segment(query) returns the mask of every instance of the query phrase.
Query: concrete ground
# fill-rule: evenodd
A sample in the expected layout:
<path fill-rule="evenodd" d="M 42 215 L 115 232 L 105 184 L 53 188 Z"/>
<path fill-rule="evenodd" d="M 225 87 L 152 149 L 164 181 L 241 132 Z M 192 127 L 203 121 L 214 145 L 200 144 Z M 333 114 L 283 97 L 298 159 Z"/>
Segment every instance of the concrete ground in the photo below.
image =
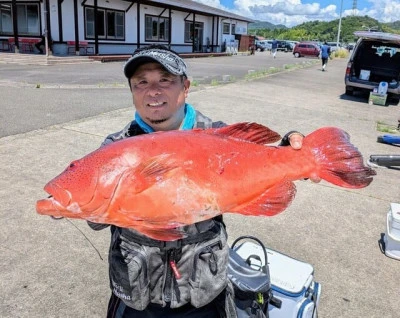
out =
<path fill-rule="evenodd" d="M 0 200 L 0 220 L 2 227 L 0 235 L 0 280 L 2 295 L 0 299 L 0 317 L 104 317 L 109 296 L 107 259 L 109 238 L 109 230 L 94 232 L 81 220 L 55 220 L 35 213 L 35 202 L 47 195 L 42 189 L 45 183 L 62 171 L 70 161 L 81 157 L 97 148 L 107 134 L 121 129 L 133 117 L 130 95 L 123 78 L 120 63 L 101 65 L 82 66 L 82 81 L 74 82 L 67 67 L 37 68 L 13 66 L 2 67 L 0 84 L 3 135 L 0 141 Z M 240 235 L 257 235 L 268 247 L 314 265 L 315 279 L 323 286 L 318 317 L 398 317 L 400 310 L 398 298 L 400 291 L 400 262 L 384 255 L 379 248 L 379 241 L 386 228 L 386 215 L 392 202 L 400 202 L 399 187 L 399 170 L 379 167 L 371 186 L 360 190 L 350 190 L 337 187 L 323 181 L 317 184 L 307 181 L 296 181 L 297 194 L 291 206 L 281 214 L 271 218 L 225 215 L 230 242 Z M 241 71 L 233 83 L 221 85 L 202 84 L 194 87 L 187 100 L 206 115 L 230 123 L 245 121 L 256 121 L 282 133 L 295 129 L 306 134 L 322 126 L 336 126 L 345 129 L 366 160 L 373 154 L 399 154 L 399 147 L 377 143 L 377 136 L 384 134 L 375 128 L 378 121 L 394 126 L 400 116 L 398 105 L 381 106 L 369 105 L 364 96 L 344 97 L 343 77 L 346 65 L 346 60 L 332 60 L 326 72 L 321 72 L 319 63 L 300 69 L 282 72 L 256 80 L 248 81 L 241 80 L 249 70 L 261 70 L 260 61 L 267 61 L 268 55 L 258 54 L 257 58 L 241 57 L 188 60 L 194 78 L 216 73 L 223 75 L 237 66 Z M 109 76 L 110 80 L 104 87 L 91 87 Z M 36 79 L 40 74 L 42 89 L 35 88 Z M 264 64 L 268 69 L 272 64 L 268 61 Z M 30 118 L 35 124 L 29 127 Z M 79 66 L 73 66 L 78 74 Z"/>

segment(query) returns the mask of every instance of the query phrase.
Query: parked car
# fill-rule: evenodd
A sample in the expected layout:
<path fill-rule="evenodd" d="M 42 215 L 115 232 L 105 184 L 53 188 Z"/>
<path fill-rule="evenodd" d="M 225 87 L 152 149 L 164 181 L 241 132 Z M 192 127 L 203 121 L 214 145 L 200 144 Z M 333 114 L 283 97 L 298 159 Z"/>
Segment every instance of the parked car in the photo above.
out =
<path fill-rule="evenodd" d="M 329 45 L 331 49 L 331 52 L 334 52 L 340 49 L 341 49 L 342 46 L 341 43 L 333 42 L 327 42 L 327 45 Z"/>
<path fill-rule="evenodd" d="M 304 56 L 317 57 L 319 57 L 320 53 L 320 48 L 317 43 L 313 42 L 300 42 L 295 45 L 295 46 L 293 50 L 293 55 L 297 58 Z"/>
<path fill-rule="evenodd" d="M 388 82 L 388 91 L 395 99 L 400 100 L 400 35 L 381 32 L 358 31 L 354 33 L 359 38 L 353 50 L 348 62 L 345 75 L 345 94 L 352 95 L 354 91 L 361 90 L 372 91 L 379 86 L 380 82 Z"/>
<path fill-rule="evenodd" d="M 256 50 L 262 52 L 266 50 L 271 50 L 272 42 L 273 41 L 263 40 L 257 40 L 256 43 Z"/>
<path fill-rule="evenodd" d="M 353 50 L 354 49 L 355 43 L 348 43 L 345 47 L 349 52 Z"/>
<path fill-rule="evenodd" d="M 288 52 L 293 50 L 293 45 L 290 43 L 284 40 L 277 40 L 278 44 L 277 51 L 281 51 Z"/>
<path fill-rule="evenodd" d="M 290 43 L 292 47 L 292 50 L 296 44 L 300 42 L 298 41 L 287 40 L 286 42 Z"/>

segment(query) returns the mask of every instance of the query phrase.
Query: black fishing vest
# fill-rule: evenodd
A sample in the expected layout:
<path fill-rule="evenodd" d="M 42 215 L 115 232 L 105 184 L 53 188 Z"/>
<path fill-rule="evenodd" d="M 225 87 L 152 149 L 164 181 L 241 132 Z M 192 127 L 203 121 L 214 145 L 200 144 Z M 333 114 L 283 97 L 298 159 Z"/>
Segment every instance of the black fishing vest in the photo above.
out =
<path fill-rule="evenodd" d="M 152 239 L 139 233 L 135 230 L 111 226 L 112 237 L 109 254 L 110 274 L 110 283 L 113 293 L 118 297 L 128 306 L 138 310 L 144 310 L 151 303 L 177 308 L 189 303 L 196 307 L 202 307 L 212 301 L 227 287 L 227 264 L 229 256 L 226 231 L 221 216 L 191 225 L 181 227 L 188 234 L 187 238 L 171 242 L 165 242 Z M 107 137 L 103 145 L 118 140 L 140 135 L 145 133 L 134 120 L 121 131 Z M 196 129 L 218 128 L 226 125 L 222 122 L 213 122 L 207 117 L 196 111 Z"/>

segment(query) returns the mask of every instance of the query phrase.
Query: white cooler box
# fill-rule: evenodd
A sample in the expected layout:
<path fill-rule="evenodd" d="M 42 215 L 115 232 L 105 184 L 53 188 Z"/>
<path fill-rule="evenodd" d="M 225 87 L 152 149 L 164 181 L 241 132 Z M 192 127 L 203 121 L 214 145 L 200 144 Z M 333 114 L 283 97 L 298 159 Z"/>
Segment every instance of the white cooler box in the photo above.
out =
<path fill-rule="evenodd" d="M 387 221 L 386 232 L 384 237 L 385 247 L 385 254 L 390 257 L 396 259 L 400 260 L 400 204 L 395 203 L 391 203 L 391 209 L 387 215 Z"/>
<path fill-rule="evenodd" d="M 270 249 L 266 248 L 268 257 L 271 284 L 273 296 L 281 300 L 282 304 L 281 308 L 277 308 L 269 304 L 269 318 L 316 318 L 319 301 L 321 292 L 321 288 L 320 284 L 314 281 L 314 269 L 310 264 L 300 261 Z M 251 255 L 258 255 L 263 261 L 264 257 L 262 247 L 252 242 L 246 242 L 234 249 L 243 259 L 247 259 Z M 264 265 L 262 261 L 262 264 L 251 264 L 254 268 L 258 268 Z"/>

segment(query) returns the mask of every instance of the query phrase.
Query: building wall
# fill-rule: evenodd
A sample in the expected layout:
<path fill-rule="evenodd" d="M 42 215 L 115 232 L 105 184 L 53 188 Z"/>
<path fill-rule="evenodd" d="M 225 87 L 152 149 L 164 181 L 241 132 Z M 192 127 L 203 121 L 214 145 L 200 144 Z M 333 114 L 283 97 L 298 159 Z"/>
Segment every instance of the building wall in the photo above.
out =
<path fill-rule="evenodd" d="M 170 10 L 159 7 L 141 4 L 140 7 L 140 23 L 139 40 L 137 27 L 138 23 L 138 18 L 137 14 L 138 4 L 120 0 L 97 0 L 97 4 L 98 8 L 108 8 L 123 11 L 125 19 L 125 39 L 121 40 L 115 39 L 98 39 L 98 54 L 131 54 L 137 47 L 138 41 L 141 46 L 155 43 L 168 45 L 177 52 L 183 53 L 192 52 L 195 45 L 191 42 L 185 42 L 185 18 L 192 23 L 193 15 L 185 11 L 175 10 L 171 10 L 171 17 L 170 25 L 171 31 L 171 37 L 170 41 L 153 42 L 145 40 L 145 15 L 159 16 L 162 12 L 162 17 L 169 17 Z M 59 0 L 49 0 L 49 6 L 47 10 L 50 17 L 50 24 L 51 36 L 54 43 L 53 48 L 53 54 L 59 55 L 63 55 L 67 54 L 67 41 L 75 41 L 74 0 L 65 0 L 60 3 L 62 17 L 59 21 Z M 223 34 L 223 23 L 235 24 L 236 30 L 236 34 L 247 34 L 247 22 L 233 19 L 224 19 L 211 16 L 195 14 L 195 22 L 203 22 L 203 37 L 200 44 L 197 48 L 201 51 L 205 51 L 208 45 L 209 49 L 217 52 L 226 47 L 226 43 L 231 43 L 235 41 L 235 34 Z M 85 27 L 84 10 L 85 6 L 89 6 L 94 7 L 94 0 L 87 0 L 82 7 L 82 0 L 78 0 L 77 5 L 78 22 L 79 30 L 78 35 L 79 41 L 87 41 L 94 45 L 94 39 L 85 39 Z M 41 28 L 44 32 L 45 20 L 45 0 L 41 2 L 37 0 L 25 0 L 24 3 L 34 2 L 35 3 L 40 3 L 41 11 Z M 213 44 L 214 48 L 210 48 Z"/>
<path fill-rule="evenodd" d="M 59 41 L 59 28 L 58 11 L 57 0 L 49 0 L 49 4 L 48 13 L 51 17 L 50 22 L 50 28 L 52 33 L 52 37 L 53 41 Z M 43 2 L 42 5 L 42 21 L 45 21 L 44 14 L 45 14 L 43 8 Z M 42 23 L 42 27 L 44 30 L 44 23 Z"/>

